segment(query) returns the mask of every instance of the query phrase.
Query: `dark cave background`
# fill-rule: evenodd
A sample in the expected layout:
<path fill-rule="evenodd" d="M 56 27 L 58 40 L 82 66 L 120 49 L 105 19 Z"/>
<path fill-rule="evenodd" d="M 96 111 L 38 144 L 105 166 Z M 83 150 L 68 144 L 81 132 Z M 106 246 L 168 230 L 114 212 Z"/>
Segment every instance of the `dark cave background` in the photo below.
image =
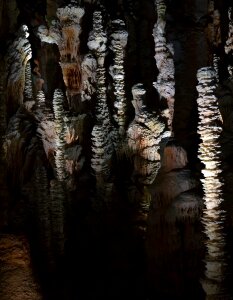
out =
<path fill-rule="evenodd" d="M 49 182 L 55 180 L 53 161 L 44 154 L 42 142 L 38 138 L 35 148 L 29 153 L 28 147 L 37 136 L 37 123 L 35 117 L 16 104 L 8 102 L 6 106 L 6 125 L 19 112 L 21 133 L 24 138 L 23 146 L 13 153 L 18 153 L 8 164 L 1 149 L 0 192 L 0 260 L 0 299 L 85 299 L 162 299 L 207 299 L 199 281 L 204 272 L 205 238 L 200 217 L 189 220 L 180 220 L 168 225 L 163 218 L 173 199 L 167 200 L 164 190 L 169 189 L 179 194 L 191 191 L 201 198 L 203 194 L 200 182 L 202 165 L 197 155 L 200 138 L 197 132 L 198 113 L 197 108 L 196 74 L 198 69 L 212 64 L 213 53 L 217 53 L 220 59 L 219 72 L 220 82 L 219 99 L 224 101 L 225 97 L 233 104 L 233 80 L 228 78 L 227 66 L 233 64 L 232 56 L 225 54 L 224 47 L 228 33 L 228 9 L 233 3 L 229 0 L 215 0 L 214 4 L 221 14 L 221 41 L 216 48 L 208 39 L 208 26 L 213 21 L 208 12 L 208 0 L 167 0 L 167 40 L 174 46 L 175 82 L 175 106 L 173 124 L 174 136 L 165 147 L 182 147 L 187 153 L 188 162 L 185 167 L 159 173 L 151 186 L 145 186 L 132 177 L 134 163 L 125 155 L 119 159 L 115 153 L 109 177 L 114 180 L 114 191 L 111 195 L 110 205 L 97 196 L 95 187 L 96 181 L 91 165 L 91 131 L 95 122 L 95 101 L 78 102 L 70 109 L 66 98 L 64 108 L 71 117 L 87 113 L 82 134 L 82 154 L 85 158 L 84 167 L 74 176 L 75 188 L 71 190 L 64 184 L 54 183 L 54 193 L 62 196 L 62 214 L 57 213 L 53 221 L 47 215 Z M 88 35 L 92 27 L 93 12 L 98 8 L 103 12 L 104 27 L 108 29 L 110 21 L 116 18 L 124 19 L 129 34 L 124 65 L 125 71 L 125 87 L 127 102 L 127 121 L 129 125 L 134 118 L 131 87 L 140 81 L 146 90 L 145 104 L 150 111 L 161 112 L 164 104 L 159 101 L 159 96 L 152 83 L 156 80 L 158 73 L 154 57 L 155 47 L 152 34 L 157 18 L 154 0 L 103 0 L 98 2 L 80 1 L 79 5 L 85 7 L 80 38 L 80 56 L 85 55 L 88 51 L 87 45 Z M 68 5 L 71 1 L 9 0 L 0 0 L 0 56 L 2 66 L 9 46 L 16 34 L 16 30 L 23 24 L 28 25 L 32 56 L 30 63 L 34 83 L 38 75 L 34 69 L 39 66 L 40 77 L 44 80 L 43 88 L 46 98 L 46 105 L 51 109 L 54 90 L 60 88 L 65 94 L 66 90 L 60 65 L 60 55 L 57 45 L 42 43 L 37 35 L 37 29 L 41 24 L 48 25 L 56 16 L 56 8 Z M 225 227 L 227 239 L 227 252 L 230 256 L 228 270 L 232 269 L 233 232 L 232 187 L 233 175 L 232 152 L 233 128 L 229 120 L 230 125 L 225 125 L 221 138 L 224 185 L 224 207 L 228 214 Z M 146 213 L 141 206 L 149 192 L 151 199 L 150 209 Z M 109 50 L 105 63 L 107 70 L 113 60 L 113 54 Z M 1 102 L 5 102 L 7 87 L 4 83 L 1 92 Z M 226 279 L 228 288 L 233 296 L 231 273 Z M 11 261 L 19 265 L 16 274 L 13 267 L 8 267 Z M 1 142 L 5 139 L 6 128 L 1 128 Z M 108 103 L 113 103 L 113 94 L 108 92 Z M 26 265 L 30 272 L 20 271 L 21 265 Z M 187 181 L 189 188 L 182 190 L 182 183 Z M 8 70 L 3 68 L 2 74 L 8 79 Z M 110 75 L 106 73 L 107 81 L 111 82 Z M 34 284 L 28 278 L 35 278 Z M 63 231 L 59 232 L 60 223 Z"/>

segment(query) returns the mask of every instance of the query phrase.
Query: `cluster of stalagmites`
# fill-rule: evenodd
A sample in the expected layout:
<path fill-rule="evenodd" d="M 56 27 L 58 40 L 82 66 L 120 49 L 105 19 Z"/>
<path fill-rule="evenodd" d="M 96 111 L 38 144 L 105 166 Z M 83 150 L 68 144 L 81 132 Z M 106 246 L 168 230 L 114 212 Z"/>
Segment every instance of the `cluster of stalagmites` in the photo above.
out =
<path fill-rule="evenodd" d="M 202 222 L 204 226 L 204 230 L 207 238 L 206 243 L 206 255 L 205 260 L 206 266 L 205 277 L 202 283 L 204 289 L 207 295 L 207 299 L 212 299 L 211 296 L 218 297 L 225 296 L 225 299 L 228 299 L 224 287 L 224 281 L 226 274 L 226 260 L 224 226 L 225 213 L 220 206 L 220 205 L 223 200 L 221 195 L 222 183 L 220 176 L 221 171 L 220 166 L 220 153 L 219 136 L 222 130 L 220 126 L 220 114 L 218 108 L 217 99 L 215 95 L 216 85 L 216 75 L 215 70 L 211 67 L 198 69 L 197 75 L 198 83 L 197 89 L 199 96 L 197 100 L 199 116 L 198 131 L 202 141 L 199 148 L 199 158 L 204 164 L 202 184 L 204 192 L 204 201 L 205 207 L 203 211 Z"/>
<path fill-rule="evenodd" d="M 165 27 L 166 27 L 166 6 L 164 0 L 157 0 L 155 2 L 157 13 L 157 22 L 154 27 L 153 33 L 155 45 L 155 57 L 156 63 L 159 73 L 157 77 L 157 80 L 154 84 L 154 86 L 158 92 L 160 97 L 166 99 L 167 103 L 167 109 L 163 110 L 163 115 L 166 117 L 168 124 L 170 130 L 172 130 L 172 123 L 174 111 L 174 105 L 175 85 L 174 74 L 175 72 L 173 58 L 173 50 L 172 45 L 167 43 Z"/>
<path fill-rule="evenodd" d="M 83 125 L 85 121 L 86 114 L 79 115 L 78 117 L 68 117 L 63 107 L 64 101 L 64 96 L 62 90 L 56 89 L 54 93 L 53 102 L 53 107 L 54 115 L 51 109 L 47 105 L 45 101 L 45 96 L 43 91 L 39 91 L 36 98 L 35 116 L 38 123 L 37 130 L 38 135 L 42 141 L 45 153 L 50 162 L 53 164 L 53 156 L 55 159 L 55 165 L 57 178 L 62 181 L 70 175 L 77 173 L 82 169 L 85 159 L 82 153 L 82 146 L 77 142 L 83 136 L 84 130 Z"/>
<path fill-rule="evenodd" d="M 7 68 L 8 72 L 7 91 L 7 99 L 10 106 L 11 104 L 14 108 L 18 105 L 23 103 L 24 95 L 23 95 L 25 84 L 25 72 L 28 61 L 31 59 L 32 55 L 31 46 L 28 39 L 29 34 L 28 29 L 26 25 L 22 25 L 18 31 L 17 36 L 13 42 L 8 49 L 6 60 Z M 30 83 L 26 85 L 26 94 L 30 99 L 32 95 Z M 26 75 L 27 77 L 27 84 L 30 76 L 29 73 L 30 71 L 28 66 Z"/>
<path fill-rule="evenodd" d="M 127 138 L 129 151 L 132 153 L 134 162 L 134 177 L 140 182 L 146 184 L 151 184 L 154 180 L 160 167 L 160 156 L 159 152 L 160 144 L 161 140 L 166 136 L 165 127 L 163 123 L 159 119 L 156 115 L 148 112 L 144 104 L 146 92 L 142 84 L 136 84 L 132 89 L 133 99 L 132 103 L 135 109 L 135 118 L 129 126 L 127 133 Z"/>

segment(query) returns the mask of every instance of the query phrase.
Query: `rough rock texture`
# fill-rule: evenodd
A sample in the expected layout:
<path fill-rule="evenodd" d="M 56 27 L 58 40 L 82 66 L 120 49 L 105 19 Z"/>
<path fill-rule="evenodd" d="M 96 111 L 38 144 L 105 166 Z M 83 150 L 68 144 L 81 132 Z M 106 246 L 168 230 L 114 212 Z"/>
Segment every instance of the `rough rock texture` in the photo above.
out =
<path fill-rule="evenodd" d="M 148 112 L 144 104 L 145 96 L 146 92 L 141 83 L 132 87 L 133 100 L 132 103 L 135 109 L 135 117 L 133 121 L 129 126 L 127 133 L 127 138 L 129 151 L 133 157 L 134 163 L 134 173 L 133 175 L 137 181 L 146 184 L 151 184 L 154 180 L 160 167 L 160 158 L 159 149 L 161 140 L 166 136 L 165 127 L 164 125 L 155 114 L 152 114 Z"/>
<path fill-rule="evenodd" d="M 16 236 L 8 234 L 0 234 L 0 261 L 1 265 L 0 272 L 1 279 L 0 288 L 0 298 L 3 300 L 9 299 L 10 300 L 20 299 L 31 300 L 41 300 L 42 298 L 39 288 L 34 276 L 32 268 L 30 255 L 28 243 L 25 237 L 21 236 Z"/>
<path fill-rule="evenodd" d="M 157 13 L 157 22 L 154 28 L 153 34 L 155 43 L 155 57 L 156 63 L 159 73 L 157 77 L 157 81 L 154 84 L 154 86 L 157 90 L 161 98 L 165 98 L 167 102 L 167 109 L 163 111 L 163 115 L 166 117 L 168 126 L 172 131 L 172 125 L 174 110 L 175 83 L 174 78 L 174 72 L 173 51 L 171 43 L 167 45 L 165 28 L 166 24 L 166 6 L 164 0 L 159 0 L 155 2 Z"/>
<path fill-rule="evenodd" d="M 227 54 L 231 53 L 232 55 L 233 47 L 233 29 L 232 12 L 232 8 L 229 8 L 228 12 L 229 20 L 229 25 L 228 38 L 226 42 L 225 49 L 225 50 Z"/>

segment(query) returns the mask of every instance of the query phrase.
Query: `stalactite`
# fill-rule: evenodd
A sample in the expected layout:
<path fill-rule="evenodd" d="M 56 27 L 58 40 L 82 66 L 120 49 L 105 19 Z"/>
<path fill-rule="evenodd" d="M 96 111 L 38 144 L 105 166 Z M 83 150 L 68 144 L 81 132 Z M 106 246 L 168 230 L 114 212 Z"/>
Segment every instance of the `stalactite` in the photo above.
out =
<path fill-rule="evenodd" d="M 207 295 L 207 299 L 218 299 L 224 296 L 228 300 L 228 295 L 223 282 L 226 278 L 226 264 L 227 266 L 225 246 L 226 244 L 224 229 L 225 211 L 220 207 L 223 200 L 222 195 L 222 188 L 223 184 L 220 176 L 221 172 L 220 165 L 221 165 L 220 154 L 219 136 L 221 132 L 220 121 L 220 115 L 215 94 L 216 84 L 216 73 L 212 67 L 206 67 L 198 70 L 197 75 L 198 83 L 197 90 L 199 94 L 199 98 L 197 99 L 199 116 L 198 131 L 202 141 L 199 148 L 199 159 L 203 162 L 204 166 L 202 173 L 204 177 L 202 181 L 204 192 L 204 201 L 205 207 L 203 211 L 202 221 L 207 239 L 206 242 L 206 248 L 205 265 L 206 263 L 205 277 L 202 283 L 204 289 Z"/>
<path fill-rule="evenodd" d="M 29 34 L 28 33 L 28 29 L 26 25 L 24 25 L 17 31 L 17 36 L 12 44 L 9 46 L 6 59 L 7 64 L 7 68 L 9 71 L 8 75 L 7 90 L 7 100 L 9 104 L 15 107 L 20 104 L 23 104 L 23 93 L 25 85 L 25 72 L 28 61 L 31 59 L 32 55 L 31 46 L 28 39 Z"/>
<path fill-rule="evenodd" d="M 155 178 L 160 167 L 160 162 L 159 145 L 162 139 L 166 134 L 164 125 L 159 119 L 156 115 L 149 113 L 144 104 L 144 100 L 146 92 L 142 85 L 143 84 L 137 84 L 132 88 L 133 100 L 132 102 L 135 109 L 135 118 L 128 128 L 127 132 L 128 142 L 128 146 L 133 155 L 135 155 L 134 160 L 134 170 L 135 174 L 134 176 L 138 177 L 139 182 L 146 184 L 151 184 Z"/>
<path fill-rule="evenodd" d="M 60 181 L 64 180 L 66 176 L 65 168 L 64 149 L 65 143 L 64 124 L 63 120 L 64 112 L 63 106 L 64 98 L 62 91 L 58 89 L 56 89 L 54 93 L 53 102 L 53 106 L 55 118 L 55 128 L 57 136 L 56 141 L 56 153 L 55 158 L 56 170 L 57 176 Z"/>
<path fill-rule="evenodd" d="M 81 92 L 82 80 L 81 62 L 79 52 L 79 46 L 80 42 L 79 37 L 81 32 L 81 28 L 80 24 L 84 13 L 84 9 L 76 6 L 73 3 L 69 5 L 62 8 L 57 9 L 57 16 L 59 21 L 53 21 L 50 28 L 48 29 L 43 25 L 38 28 L 38 34 L 42 42 L 50 43 L 54 43 L 58 45 L 59 51 L 61 56 L 60 61 L 61 69 L 62 67 L 63 78 L 68 91 L 68 95 L 71 96 L 75 94 L 79 94 Z"/>
<path fill-rule="evenodd" d="M 166 99 L 168 108 L 162 112 L 166 118 L 169 129 L 172 131 L 172 125 L 174 110 L 174 106 L 175 84 L 174 77 L 175 69 L 174 71 L 173 53 L 173 49 L 171 44 L 167 44 L 165 28 L 166 24 L 166 6 L 164 0 L 156 0 L 155 2 L 157 13 L 157 22 L 154 27 L 153 33 L 155 45 L 155 57 L 156 63 L 159 73 L 157 77 L 157 80 L 154 84 L 154 86 L 158 92 L 160 97 Z"/>
<path fill-rule="evenodd" d="M 96 80 L 97 84 L 97 91 L 96 114 L 96 123 L 92 131 L 92 146 L 93 156 L 91 162 L 92 167 L 97 177 L 108 176 L 109 172 L 110 162 L 112 154 L 111 128 L 110 121 L 109 112 L 107 104 L 106 83 L 106 78 L 104 64 L 106 53 L 106 45 L 107 39 L 105 31 L 103 29 L 101 12 L 95 11 L 93 15 L 93 29 L 92 33 L 89 38 L 88 45 L 89 48 L 93 53 L 96 58 L 97 62 Z M 98 184 L 98 178 L 97 181 Z"/>
<path fill-rule="evenodd" d="M 117 20 L 112 21 L 113 32 L 111 35 L 111 48 L 115 55 L 114 60 L 114 64 L 110 68 L 110 75 L 112 76 L 114 89 L 115 100 L 114 104 L 115 110 L 114 118 L 118 126 L 120 136 L 125 135 L 126 123 L 126 108 L 125 83 L 124 59 L 125 53 L 125 49 L 127 44 L 128 34 L 125 28 L 125 23 L 121 20 L 117 19 Z"/>

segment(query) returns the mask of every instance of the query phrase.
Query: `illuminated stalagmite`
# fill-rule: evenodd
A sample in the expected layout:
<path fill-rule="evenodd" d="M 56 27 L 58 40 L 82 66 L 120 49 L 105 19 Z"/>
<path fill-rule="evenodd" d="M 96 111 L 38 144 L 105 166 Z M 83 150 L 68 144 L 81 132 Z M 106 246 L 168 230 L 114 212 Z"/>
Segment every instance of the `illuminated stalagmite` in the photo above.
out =
<path fill-rule="evenodd" d="M 114 89 L 115 100 L 114 104 L 115 110 L 114 118 L 118 126 L 119 134 L 122 135 L 125 133 L 126 121 L 126 105 L 125 86 L 124 57 L 125 53 L 125 49 L 127 42 L 128 34 L 126 30 L 124 30 L 125 25 L 123 21 L 119 19 L 112 21 L 113 32 L 111 35 L 111 47 L 115 55 L 114 60 L 114 64 L 110 68 L 110 73 L 113 79 L 113 83 Z"/>
<path fill-rule="evenodd" d="M 32 101 L 33 99 L 33 92 L 32 81 L 32 77 L 31 70 L 30 61 L 29 61 L 26 66 L 25 71 L 25 80 L 24 97 L 24 101 Z"/>
<path fill-rule="evenodd" d="M 132 154 L 134 158 L 134 175 L 137 180 L 142 183 L 147 184 L 151 184 L 155 178 L 160 167 L 160 155 L 159 153 L 160 143 L 162 139 L 166 134 L 164 125 L 155 114 L 149 113 L 144 104 L 146 91 L 141 84 L 135 84 L 132 89 L 133 99 L 132 103 L 135 109 L 135 117 L 133 121 L 130 125 L 127 131 L 127 138 L 129 150 Z"/>
<path fill-rule="evenodd" d="M 199 159 L 204 163 L 204 168 L 202 171 L 204 177 L 202 181 L 204 192 L 204 201 L 205 207 L 203 211 L 202 221 L 206 236 L 205 277 L 202 283 L 204 289 L 207 295 L 207 299 L 221 299 L 218 297 L 226 297 L 223 299 L 228 299 L 224 287 L 224 281 L 226 274 L 226 260 L 225 243 L 226 245 L 224 230 L 225 211 L 221 209 L 222 197 L 222 182 L 220 176 L 221 172 L 220 165 L 220 153 L 219 136 L 222 130 L 220 124 L 220 115 L 215 94 L 216 84 L 216 75 L 215 70 L 211 67 L 206 67 L 198 70 L 197 75 L 198 82 L 197 89 L 199 96 L 197 100 L 199 116 L 198 132 L 202 141 L 199 148 Z"/>
<path fill-rule="evenodd" d="M 56 153 L 55 157 L 56 169 L 58 179 L 62 181 L 66 177 L 65 166 L 64 151 L 65 141 L 64 124 L 63 120 L 64 112 L 63 106 L 64 98 L 62 90 L 56 89 L 54 93 L 53 100 L 53 107 L 55 119 L 55 128 L 57 136 L 56 139 Z"/>
<path fill-rule="evenodd" d="M 32 55 L 31 46 L 28 39 L 29 35 L 28 31 L 28 27 L 26 25 L 22 25 L 20 29 L 18 30 L 17 35 L 15 39 L 8 49 L 8 53 L 6 59 L 8 72 L 7 91 L 7 99 L 10 105 L 16 108 L 18 104 L 23 104 L 23 100 L 24 96 L 23 94 L 25 85 L 25 74 L 27 63 L 31 59 Z M 27 89 L 28 93 L 30 91 Z M 27 84 L 28 86 L 28 81 Z"/>
<path fill-rule="evenodd" d="M 155 45 L 155 57 L 156 63 L 159 73 L 157 77 L 157 81 L 154 82 L 154 86 L 158 92 L 160 97 L 166 99 L 168 108 L 162 112 L 167 120 L 169 129 L 172 130 L 172 125 L 174 110 L 174 106 L 175 84 L 174 77 L 175 69 L 174 71 L 173 53 L 173 49 L 171 44 L 167 44 L 165 26 L 166 28 L 166 6 L 164 0 L 156 0 L 155 2 L 157 13 L 157 22 L 154 27 L 153 33 Z"/>
<path fill-rule="evenodd" d="M 106 78 L 104 65 L 106 53 L 106 49 L 107 37 L 102 25 L 102 19 L 101 12 L 95 11 L 93 15 L 93 29 L 92 33 L 89 38 L 88 45 L 89 49 L 92 51 L 97 61 L 96 79 L 97 85 L 97 91 L 96 114 L 96 123 L 92 131 L 92 146 L 93 156 L 91 162 L 92 167 L 95 172 L 96 176 L 106 176 L 109 172 L 109 164 L 111 159 L 112 151 L 113 151 L 111 137 L 111 129 L 109 113 L 107 103 L 106 82 Z"/>

